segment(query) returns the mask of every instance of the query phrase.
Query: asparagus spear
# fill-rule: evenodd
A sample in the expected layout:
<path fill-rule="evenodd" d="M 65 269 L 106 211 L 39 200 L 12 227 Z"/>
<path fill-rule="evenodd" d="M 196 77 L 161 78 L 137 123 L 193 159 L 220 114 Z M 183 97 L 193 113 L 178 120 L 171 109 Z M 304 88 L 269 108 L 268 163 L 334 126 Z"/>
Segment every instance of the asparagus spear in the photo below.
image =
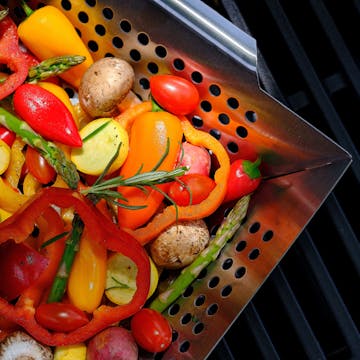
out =
<path fill-rule="evenodd" d="M 62 73 L 72 67 L 82 63 L 86 58 L 80 55 L 66 55 L 60 56 L 50 58 L 43 61 L 37 65 L 33 66 L 29 70 L 28 76 L 26 81 L 31 83 L 44 80 L 50 77 L 58 75 Z"/>
<path fill-rule="evenodd" d="M 3 9 L 0 9 L 0 21 L 6 17 L 9 13 L 9 9 L 7 8 Z"/>
<path fill-rule="evenodd" d="M 38 134 L 25 122 L 21 120 L 6 110 L 2 107 L 0 107 L 0 124 L 14 132 L 22 138 L 24 142 L 38 150 L 41 154 L 63 179 L 71 189 L 76 189 L 79 181 L 79 175 L 75 166 L 72 162 L 67 160 L 62 150 L 53 143 L 45 140 L 43 137 Z"/>
<path fill-rule="evenodd" d="M 50 291 L 50 293 L 47 302 L 56 302 L 61 301 L 64 294 L 72 266 L 76 253 L 78 250 L 79 244 L 84 227 L 84 224 L 80 217 L 76 213 L 72 222 L 72 230 L 66 242 L 66 246 L 63 255 Z"/>
<path fill-rule="evenodd" d="M 216 235 L 207 248 L 202 251 L 199 255 L 190 265 L 183 269 L 177 278 L 171 283 L 167 289 L 156 297 L 151 303 L 149 307 L 160 312 L 162 312 L 168 308 L 184 291 L 198 276 L 203 269 L 207 267 L 210 263 L 216 259 L 222 249 L 226 244 L 229 239 L 233 236 L 240 226 L 242 221 L 246 215 L 250 198 L 250 194 L 241 198 L 227 216 L 217 231 Z"/>

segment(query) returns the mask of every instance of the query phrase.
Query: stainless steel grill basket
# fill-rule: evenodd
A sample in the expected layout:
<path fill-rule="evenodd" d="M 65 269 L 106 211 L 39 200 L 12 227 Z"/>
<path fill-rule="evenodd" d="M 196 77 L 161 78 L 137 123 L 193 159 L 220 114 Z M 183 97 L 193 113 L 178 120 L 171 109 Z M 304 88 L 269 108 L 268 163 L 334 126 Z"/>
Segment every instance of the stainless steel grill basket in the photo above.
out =
<path fill-rule="evenodd" d="M 196 127 L 209 132 L 223 143 L 232 159 L 257 153 L 262 155 L 264 182 L 252 198 L 246 221 L 215 262 L 209 266 L 176 303 L 167 310 L 166 315 L 174 328 L 174 341 L 161 359 L 203 359 L 207 356 L 282 258 L 349 166 L 351 161 L 350 155 L 330 139 L 264 92 L 259 86 L 256 69 L 257 61 L 256 41 L 234 26 L 199 0 L 134 0 L 130 1 L 114 0 L 64 0 L 46 2 L 60 8 L 71 20 L 96 59 L 106 56 L 117 56 L 128 60 L 135 69 L 136 79 L 134 90 L 141 98 L 147 99 L 149 92 L 149 77 L 157 73 L 173 73 L 190 79 L 198 88 L 201 95 L 201 104 L 190 119 Z M 212 226 L 216 228 L 217 223 L 214 219 Z"/>

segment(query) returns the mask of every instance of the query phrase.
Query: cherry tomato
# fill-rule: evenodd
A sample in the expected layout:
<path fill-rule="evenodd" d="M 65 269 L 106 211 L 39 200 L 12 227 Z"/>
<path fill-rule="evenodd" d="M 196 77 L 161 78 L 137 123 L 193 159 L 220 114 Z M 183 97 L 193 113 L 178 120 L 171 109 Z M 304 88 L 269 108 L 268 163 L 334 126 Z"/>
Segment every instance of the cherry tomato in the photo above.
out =
<path fill-rule="evenodd" d="M 58 332 L 69 332 L 75 330 L 80 327 L 87 324 L 89 321 L 85 313 L 70 303 L 52 302 L 54 303 L 43 303 L 38 306 L 35 313 L 35 318 L 38 323 L 47 329 L 52 330 Z"/>
<path fill-rule="evenodd" d="M 144 349 L 150 352 L 161 352 L 167 349 L 172 341 L 172 330 L 170 325 L 166 318 L 162 314 L 155 310 L 147 308 L 143 308 L 133 316 L 131 320 L 131 330 L 136 342 Z"/>
<path fill-rule="evenodd" d="M 3 126 L 0 125 L 0 140 L 2 140 L 8 145 L 11 147 L 16 137 L 16 134 L 10 130 L 9 130 Z"/>
<path fill-rule="evenodd" d="M 29 146 L 28 145 L 26 152 L 25 159 L 25 163 L 28 170 L 41 184 L 47 184 L 53 180 L 56 176 L 56 172 L 48 163 L 37 150 Z"/>
<path fill-rule="evenodd" d="M 186 79 L 175 75 L 155 75 L 150 78 L 150 85 L 151 95 L 160 106 L 167 111 L 176 115 L 187 115 L 195 110 L 199 103 L 199 94 L 195 85 Z"/>
<path fill-rule="evenodd" d="M 12 300 L 18 296 L 38 279 L 48 264 L 48 260 L 38 252 L 29 246 L 23 243 L 16 243 L 10 240 L 0 245 L 0 272 L 1 276 L 0 287 L 0 296 L 8 300 Z"/>
<path fill-rule="evenodd" d="M 261 175 L 260 171 L 258 167 L 260 163 L 260 157 L 256 161 L 252 162 L 248 160 L 244 160 L 240 159 L 234 161 L 230 166 L 230 170 L 227 187 L 227 192 L 224 201 L 225 202 L 241 198 L 241 197 L 251 193 L 258 187 L 261 181 Z"/>
<path fill-rule="evenodd" d="M 215 181 L 208 176 L 200 174 L 185 174 L 179 178 L 180 182 L 175 181 L 170 184 L 168 192 L 169 197 L 179 206 L 186 206 L 192 204 L 198 204 L 207 198 L 210 193 L 216 185 Z"/>

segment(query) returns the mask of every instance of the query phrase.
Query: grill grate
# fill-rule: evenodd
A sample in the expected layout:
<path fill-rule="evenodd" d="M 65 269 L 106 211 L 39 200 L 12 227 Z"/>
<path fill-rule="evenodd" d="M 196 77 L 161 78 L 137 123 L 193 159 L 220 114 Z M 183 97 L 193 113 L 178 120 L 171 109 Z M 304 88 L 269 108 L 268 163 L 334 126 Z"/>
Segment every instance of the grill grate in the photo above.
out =
<path fill-rule="evenodd" d="M 359 138 L 355 129 L 360 113 L 359 107 L 360 83 L 360 48 L 354 35 L 359 30 L 360 8 L 358 1 L 340 2 L 334 0 L 324 1 L 313 0 L 301 1 L 258 0 L 248 1 L 205 1 L 224 16 L 256 38 L 259 51 L 258 66 L 261 86 L 267 91 L 337 142 L 352 154 L 353 164 L 279 265 L 217 346 L 209 357 L 210 360 L 247 358 L 256 359 L 298 358 L 321 359 L 355 359 L 360 357 L 359 315 L 358 306 L 360 300 L 358 290 L 360 269 L 359 226 L 356 209 L 360 188 Z"/>

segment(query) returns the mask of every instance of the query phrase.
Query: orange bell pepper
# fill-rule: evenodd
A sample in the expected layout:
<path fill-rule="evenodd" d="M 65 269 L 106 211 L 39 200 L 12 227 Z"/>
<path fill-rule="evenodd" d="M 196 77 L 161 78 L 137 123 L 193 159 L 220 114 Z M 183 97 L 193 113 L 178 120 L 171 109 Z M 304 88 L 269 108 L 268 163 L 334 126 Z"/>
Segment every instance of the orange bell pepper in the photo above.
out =
<path fill-rule="evenodd" d="M 80 83 L 82 75 L 93 62 L 92 56 L 78 34 L 75 28 L 70 21 L 60 10 L 53 6 L 49 5 L 45 6 L 33 11 L 23 1 L 22 4 L 28 17 L 18 26 L 18 34 L 20 39 L 23 43 L 40 61 L 57 56 L 73 54 L 76 55 L 81 55 L 86 57 L 85 61 L 80 64 L 75 66 L 61 74 L 60 77 L 68 83 L 77 89 Z"/>
<path fill-rule="evenodd" d="M 230 159 L 225 149 L 219 141 L 206 132 L 198 130 L 192 126 L 187 119 L 183 116 L 181 123 L 184 135 L 187 141 L 195 145 L 203 146 L 212 152 L 218 160 L 219 166 L 214 175 L 216 185 L 207 198 L 200 203 L 195 205 L 183 206 L 177 206 L 177 212 L 174 205 L 166 207 L 164 211 L 155 216 L 146 226 L 134 230 L 128 229 L 124 229 L 137 239 L 140 243 L 144 245 L 152 240 L 168 227 L 173 224 L 178 220 L 193 220 L 207 217 L 213 213 L 222 203 L 226 193 L 226 186 L 230 168 Z"/>
<path fill-rule="evenodd" d="M 132 176 L 139 172 L 151 171 L 155 167 L 165 154 L 169 142 L 169 147 L 167 155 L 157 170 L 164 170 L 168 171 L 173 170 L 179 153 L 183 133 L 180 120 L 175 116 L 167 112 L 161 111 L 159 112 L 146 112 L 136 118 L 131 128 L 129 152 L 128 156 L 120 171 L 120 176 L 127 178 Z M 128 206 L 146 206 L 141 209 L 128 209 L 118 206 L 118 222 L 121 227 L 126 228 L 134 229 L 145 224 L 156 212 L 164 199 L 164 195 L 155 189 L 148 187 L 145 190 L 134 187 L 119 187 L 118 190 L 126 199 L 118 202 Z M 157 186 L 158 188 L 164 190 L 167 184 Z"/>

